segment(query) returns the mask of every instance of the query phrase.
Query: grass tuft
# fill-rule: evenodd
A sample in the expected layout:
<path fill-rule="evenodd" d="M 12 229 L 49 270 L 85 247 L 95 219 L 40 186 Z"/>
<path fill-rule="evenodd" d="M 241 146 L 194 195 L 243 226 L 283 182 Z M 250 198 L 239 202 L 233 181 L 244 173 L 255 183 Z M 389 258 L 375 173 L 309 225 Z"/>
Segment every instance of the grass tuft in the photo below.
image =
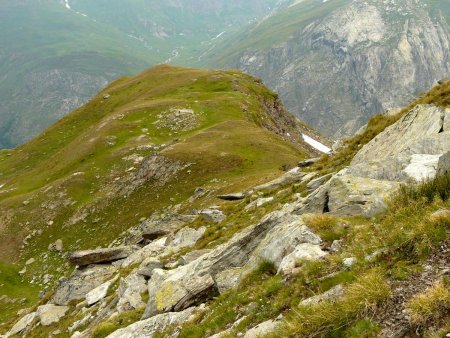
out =
<path fill-rule="evenodd" d="M 321 303 L 308 306 L 301 306 L 296 312 L 292 319 L 287 322 L 285 329 L 287 336 L 303 336 L 312 337 L 319 336 L 327 332 L 332 332 L 347 326 L 361 318 L 373 313 L 379 304 L 387 300 L 390 295 L 390 289 L 384 280 L 383 272 L 375 268 L 347 287 L 345 291 L 345 295 L 343 299 L 335 303 L 327 301 Z"/>
<path fill-rule="evenodd" d="M 415 296 L 409 301 L 406 307 L 412 322 L 417 325 L 423 325 L 438 318 L 449 311 L 450 311 L 450 284 L 448 280 L 442 280 L 426 290 L 422 293 Z"/>

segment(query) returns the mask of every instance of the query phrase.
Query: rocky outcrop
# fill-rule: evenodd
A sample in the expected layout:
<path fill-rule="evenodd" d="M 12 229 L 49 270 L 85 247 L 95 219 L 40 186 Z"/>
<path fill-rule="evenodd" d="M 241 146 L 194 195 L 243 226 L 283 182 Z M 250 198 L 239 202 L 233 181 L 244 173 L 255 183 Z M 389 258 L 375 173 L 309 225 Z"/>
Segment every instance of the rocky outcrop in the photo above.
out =
<path fill-rule="evenodd" d="M 321 133 L 336 137 L 347 136 L 357 131 L 372 115 L 407 104 L 419 93 L 429 88 L 438 80 L 450 73 L 450 30 L 441 1 L 427 4 L 413 0 L 398 1 L 392 0 L 371 0 L 367 1 L 348 1 L 337 4 L 333 1 L 317 1 L 317 17 L 311 12 L 311 2 L 302 2 L 291 8 L 289 16 L 283 11 L 263 21 L 240 40 L 238 45 L 226 46 L 235 53 L 227 59 L 229 68 L 239 68 L 260 78 L 280 95 L 288 109 Z M 272 38 L 278 42 L 264 48 L 259 47 L 260 36 L 272 30 L 271 24 L 277 27 Z M 289 17 L 298 20 L 308 12 L 308 20 L 290 24 Z M 290 33 L 283 35 L 278 34 L 283 28 Z"/>
<path fill-rule="evenodd" d="M 37 312 L 33 312 L 31 313 L 26 315 L 19 320 L 10 330 L 6 335 L 6 337 L 8 337 L 23 333 L 25 331 L 30 328 L 34 321 L 37 316 Z"/>
<path fill-rule="evenodd" d="M 110 262 L 126 258 L 138 249 L 135 247 L 118 247 L 116 248 L 108 248 L 98 249 L 79 251 L 74 252 L 69 255 L 69 260 L 74 264 L 81 266 L 85 266 L 91 264 Z"/>
<path fill-rule="evenodd" d="M 397 122 L 383 131 L 357 153 L 353 159 L 349 168 L 349 174 L 381 180 L 402 181 L 431 179 L 438 175 L 450 170 L 450 109 L 445 109 L 431 105 L 419 105 L 407 113 Z"/>

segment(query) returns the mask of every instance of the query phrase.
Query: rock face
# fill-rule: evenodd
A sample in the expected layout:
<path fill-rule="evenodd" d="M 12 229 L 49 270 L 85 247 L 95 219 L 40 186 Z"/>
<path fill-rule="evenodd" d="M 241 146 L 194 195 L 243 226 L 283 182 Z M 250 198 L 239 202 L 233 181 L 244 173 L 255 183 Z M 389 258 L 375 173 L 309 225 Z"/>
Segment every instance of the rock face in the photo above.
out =
<path fill-rule="evenodd" d="M 353 157 L 349 170 L 351 174 L 380 180 L 403 181 L 414 180 L 419 181 L 431 178 L 450 170 L 450 110 L 430 105 L 419 105 L 410 111 L 397 122 L 378 135 Z"/>
<path fill-rule="evenodd" d="M 311 14 L 310 2 L 302 2 L 290 8 L 291 16 L 282 11 L 263 21 L 241 39 L 231 55 L 224 62 L 231 68 L 239 68 L 263 79 L 265 83 L 280 94 L 288 109 L 321 133 L 337 137 L 350 135 L 365 123 L 371 115 L 407 104 L 420 92 L 426 90 L 438 80 L 450 73 L 450 30 L 441 1 L 432 4 L 410 0 L 399 1 L 391 0 L 349 1 L 338 3 L 332 1 L 319 1 L 315 3 L 318 15 Z M 254 41 L 270 30 L 280 31 L 280 22 L 289 33 L 282 36 L 273 36 L 276 42 L 261 49 Z M 295 22 L 296 29 L 289 29 L 290 18 L 297 20 L 309 12 L 308 21 Z"/>
<path fill-rule="evenodd" d="M 90 291 L 86 294 L 86 301 L 88 306 L 90 306 L 100 301 L 105 298 L 110 287 L 112 283 L 111 281 L 107 281 L 94 289 Z"/>
<path fill-rule="evenodd" d="M 81 266 L 85 266 L 91 264 L 110 262 L 125 258 L 135 251 L 136 251 L 136 247 L 119 247 L 115 248 L 109 248 L 89 250 L 79 251 L 74 252 L 69 255 L 69 260 L 74 264 Z"/>

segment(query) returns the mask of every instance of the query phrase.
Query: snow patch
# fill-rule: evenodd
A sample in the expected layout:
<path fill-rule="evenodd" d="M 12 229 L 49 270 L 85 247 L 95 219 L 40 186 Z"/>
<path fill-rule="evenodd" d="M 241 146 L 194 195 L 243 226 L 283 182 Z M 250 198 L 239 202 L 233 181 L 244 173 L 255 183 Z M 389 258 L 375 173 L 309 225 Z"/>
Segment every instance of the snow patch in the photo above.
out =
<path fill-rule="evenodd" d="M 320 142 L 312 138 L 305 134 L 302 134 L 303 140 L 310 145 L 321 152 L 327 154 L 331 152 L 331 149 Z"/>
<path fill-rule="evenodd" d="M 70 10 L 71 10 L 71 7 L 69 3 L 69 0 L 65 0 L 65 7 Z"/>

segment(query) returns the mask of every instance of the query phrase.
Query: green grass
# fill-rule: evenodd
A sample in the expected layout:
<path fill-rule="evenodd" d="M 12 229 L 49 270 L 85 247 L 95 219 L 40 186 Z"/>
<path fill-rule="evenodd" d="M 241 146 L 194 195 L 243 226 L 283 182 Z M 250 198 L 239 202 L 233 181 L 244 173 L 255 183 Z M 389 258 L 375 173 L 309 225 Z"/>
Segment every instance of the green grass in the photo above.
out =
<path fill-rule="evenodd" d="M 197 187 L 205 186 L 214 191 L 242 191 L 280 174 L 280 168 L 293 165 L 308 155 L 262 126 L 262 121 L 269 126 L 275 122 L 268 118 L 266 104 L 273 106 L 276 96 L 253 78 L 238 72 L 210 71 L 158 66 L 133 78 L 123 78 L 113 83 L 89 103 L 65 117 L 28 143 L 15 149 L 0 152 L 0 184 L 5 184 L 0 193 L 0 213 L 6 216 L 0 238 L 4 245 L 0 254 L 0 261 L 15 264 L 18 271 L 29 257 L 38 258 L 35 263 L 27 267 L 27 272 L 16 288 L 22 292 L 36 294 L 38 289 L 28 283 L 34 276 L 40 279 L 45 274 L 51 274 L 55 280 L 71 270 L 62 254 L 48 251 L 48 246 L 57 239 L 62 239 L 65 252 L 107 245 L 130 228 L 138 224 L 140 218 L 149 216 L 154 212 L 187 200 Z M 124 196 L 119 188 L 119 184 L 127 184 L 127 169 L 137 165 L 122 159 L 133 153 L 143 157 L 157 152 L 173 161 L 189 164 L 188 168 L 179 172 L 162 186 L 150 181 Z M 158 127 L 154 124 L 160 113 L 168 111 L 171 107 L 192 108 L 197 115 L 197 124 L 192 130 L 178 131 Z M 218 232 L 222 241 L 252 221 L 242 214 L 231 221 L 228 228 Z M 218 203 L 213 195 L 197 201 L 205 207 Z M 28 234 L 39 230 L 25 249 L 21 251 L 22 241 Z M 146 144 L 166 145 L 163 150 L 137 149 Z M 215 225 L 210 224 L 209 239 L 215 236 Z M 107 100 L 103 99 L 104 92 L 112 96 Z M 76 214 L 84 217 L 70 221 Z M 228 204 L 221 202 L 225 211 Z M 48 254 L 46 261 L 41 258 Z"/>

